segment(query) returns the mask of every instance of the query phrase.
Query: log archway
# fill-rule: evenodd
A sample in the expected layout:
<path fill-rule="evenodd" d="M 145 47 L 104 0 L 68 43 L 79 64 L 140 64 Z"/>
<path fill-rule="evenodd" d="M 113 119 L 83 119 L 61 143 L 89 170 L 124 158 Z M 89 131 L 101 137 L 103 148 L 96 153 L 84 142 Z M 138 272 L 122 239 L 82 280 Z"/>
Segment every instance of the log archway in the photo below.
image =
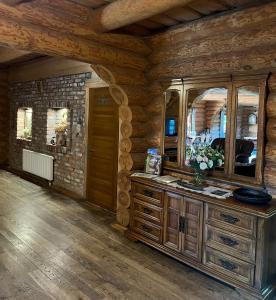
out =
<path fill-rule="evenodd" d="M 113 99 L 119 106 L 119 135 L 118 164 L 117 187 L 117 222 L 125 227 L 129 225 L 130 190 L 131 186 L 129 177 L 132 170 L 143 166 L 144 158 L 144 147 L 146 147 L 144 136 L 140 136 L 145 130 L 141 129 L 141 133 L 139 128 L 143 127 L 144 117 L 146 120 L 144 109 L 136 103 L 132 101 L 135 97 L 141 99 L 141 95 L 137 96 L 134 89 L 127 85 L 120 86 L 117 82 L 116 77 L 116 72 L 113 72 L 104 66 L 100 65 L 91 65 L 91 67 L 101 80 L 102 80 L 108 85 L 109 91 Z M 137 122 L 137 113 L 141 122 Z M 132 114 L 134 110 L 135 115 Z"/>

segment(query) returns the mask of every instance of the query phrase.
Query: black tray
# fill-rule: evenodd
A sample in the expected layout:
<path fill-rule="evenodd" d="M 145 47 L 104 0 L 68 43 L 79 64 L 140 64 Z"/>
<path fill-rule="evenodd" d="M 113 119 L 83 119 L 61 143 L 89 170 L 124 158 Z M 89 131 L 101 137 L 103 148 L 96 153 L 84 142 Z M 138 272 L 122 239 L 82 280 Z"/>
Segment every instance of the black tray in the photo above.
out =
<path fill-rule="evenodd" d="M 233 198 L 241 202 L 253 204 L 266 204 L 272 200 L 272 196 L 267 193 L 263 191 L 254 189 L 246 188 L 237 188 L 233 193 Z"/>

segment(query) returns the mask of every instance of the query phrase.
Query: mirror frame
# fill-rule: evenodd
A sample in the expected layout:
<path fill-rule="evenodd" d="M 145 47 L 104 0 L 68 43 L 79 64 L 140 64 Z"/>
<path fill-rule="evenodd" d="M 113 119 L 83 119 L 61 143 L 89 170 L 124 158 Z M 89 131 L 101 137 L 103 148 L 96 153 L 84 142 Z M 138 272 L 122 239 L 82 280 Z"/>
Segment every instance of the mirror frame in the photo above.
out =
<path fill-rule="evenodd" d="M 161 154 L 164 155 L 165 121 L 165 114 L 166 110 L 165 105 L 166 101 L 165 96 L 167 90 L 173 89 L 177 89 L 182 92 L 180 99 L 179 112 L 178 135 L 178 158 L 177 163 L 163 162 L 163 170 L 184 174 L 189 176 L 193 174 L 193 170 L 189 167 L 185 166 L 185 150 L 187 110 L 187 93 L 189 89 L 200 88 L 224 87 L 228 89 L 227 105 L 232 108 L 227 108 L 227 118 L 226 139 L 225 156 L 225 163 L 224 172 L 214 170 L 210 172 L 210 179 L 214 180 L 219 179 L 228 183 L 232 181 L 238 184 L 243 183 L 251 185 L 262 185 L 264 178 L 264 160 L 266 116 L 265 111 L 265 106 L 267 95 L 267 87 L 268 73 L 264 74 L 244 75 L 219 76 L 190 78 L 183 80 L 182 84 L 180 80 L 174 80 L 177 82 L 170 85 L 164 94 L 163 122 L 162 135 Z M 257 121 L 258 127 L 258 140 L 255 178 L 234 174 L 234 165 L 233 161 L 234 157 L 236 136 L 233 138 L 236 133 L 236 127 L 231 130 L 231 127 L 236 126 L 237 87 L 255 85 L 259 86 L 260 91 L 258 117 Z"/>
<path fill-rule="evenodd" d="M 175 81 L 177 82 L 171 84 L 164 93 L 163 111 L 162 116 L 162 143 L 161 147 L 162 149 L 161 153 L 164 158 L 165 149 L 165 145 L 166 117 L 166 96 L 167 92 L 171 90 L 171 91 L 175 90 L 179 91 L 179 114 L 177 128 L 178 126 L 178 132 L 177 139 L 178 137 L 177 146 L 177 162 L 171 162 L 163 160 L 163 166 L 164 168 L 169 167 L 175 169 L 179 169 L 180 167 L 181 151 L 180 146 L 181 148 L 182 134 L 181 127 L 183 120 L 182 110 L 183 104 L 183 86 L 182 81 Z"/>
<path fill-rule="evenodd" d="M 233 81 L 232 106 L 232 110 L 233 112 L 231 117 L 232 119 L 231 121 L 233 125 L 230 148 L 230 154 L 229 158 L 231 163 L 229 167 L 230 176 L 231 180 L 236 181 L 254 184 L 263 184 L 264 160 L 265 141 L 265 137 L 266 109 L 265 110 L 266 97 L 267 78 L 262 78 L 237 80 Z M 235 174 L 235 148 L 237 120 L 238 100 L 238 89 L 245 86 L 255 86 L 259 87 L 259 104 L 257 122 L 258 129 L 257 132 L 257 151 L 256 162 L 255 177 L 251 177 Z"/>
<path fill-rule="evenodd" d="M 201 82 L 185 84 L 184 89 L 184 105 L 183 109 L 184 109 L 183 115 L 182 126 L 183 137 L 182 144 L 183 149 L 182 150 L 183 156 L 181 159 L 181 166 L 183 170 L 189 173 L 193 173 L 191 167 L 186 166 L 185 163 L 186 151 L 185 146 L 186 142 L 187 130 L 188 104 L 188 94 L 189 90 L 198 89 L 206 89 L 218 87 L 225 88 L 228 90 L 227 95 L 227 106 L 232 103 L 230 99 L 232 92 L 232 84 L 227 81 L 217 81 L 219 80 L 208 83 L 201 83 Z M 224 171 L 222 172 L 216 171 L 214 170 L 210 172 L 214 177 L 223 178 L 228 177 L 228 171 L 227 173 L 229 163 L 228 159 L 230 158 L 228 153 L 230 140 L 230 126 L 231 128 L 230 119 L 230 111 L 227 107 L 227 114 L 226 112 L 227 118 L 226 134 L 225 147 L 225 158 Z"/>

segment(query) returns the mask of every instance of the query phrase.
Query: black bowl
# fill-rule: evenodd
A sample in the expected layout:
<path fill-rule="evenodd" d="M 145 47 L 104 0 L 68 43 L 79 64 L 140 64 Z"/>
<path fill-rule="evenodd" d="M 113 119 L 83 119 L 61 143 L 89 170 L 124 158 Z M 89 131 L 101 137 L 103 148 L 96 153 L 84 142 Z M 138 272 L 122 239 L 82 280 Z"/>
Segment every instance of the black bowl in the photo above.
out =
<path fill-rule="evenodd" d="M 267 193 L 263 191 L 254 189 L 246 188 L 237 188 L 233 193 L 233 198 L 241 202 L 253 204 L 266 204 L 272 200 L 272 196 Z"/>

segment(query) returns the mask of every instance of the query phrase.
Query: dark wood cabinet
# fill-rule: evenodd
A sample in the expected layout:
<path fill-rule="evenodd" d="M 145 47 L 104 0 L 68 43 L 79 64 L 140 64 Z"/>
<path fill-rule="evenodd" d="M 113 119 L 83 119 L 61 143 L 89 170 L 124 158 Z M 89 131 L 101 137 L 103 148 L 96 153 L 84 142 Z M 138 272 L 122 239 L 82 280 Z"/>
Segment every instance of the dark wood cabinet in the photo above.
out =
<path fill-rule="evenodd" d="M 235 287 L 244 297 L 244 294 L 252 296 L 256 299 L 269 299 L 273 292 L 273 286 L 271 280 L 276 270 L 274 254 L 271 250 L 276 243 L 271 233 L 273 229 L 272 224 L 275 224 L 276 210 L 276 203 L 264 206 L 257 206 L 242 204 L 232 199 L 219 200 L 208 196 L 158 183 L 152 180 L 132 177 L 132 186 L 131 215 L 130 226 L 127 235 L 133 239 L 139 240 L 201 271 Z"/>
<path fill-rule="evenodd" d="M 184 224 L 182 232 L 182 253 L 187 256 L 191 257 L 199 261 L 200 261 L 201 257 L 202 243 L 202 232 L 203 210 L 203 202 L 188 197 L 184 197 L 183 208 L 183 213 L 184 221 L 183 219 Z"/>
<path fill-rule="evenodd" d="M 163 244 L 167 247 L 199 261 L 201 257 L 202 231 L 203 207 L 203 202 L 199 201 L 172 193 L 166 191 L 165 195 L 164 208 L 165 212 L 164 223 L 164 235 Z"/>
<path fill-rule="evenodd" d="M 181 231 L 183 204 L 183 197 L 175 194 L 170 193 L 166 193 L 165 198 L 164 209 L 165 213 L 164 222 L 164 235 L 163 244 L 167 247 L 176 251 L 179 252 L 181 251 Z"/>

